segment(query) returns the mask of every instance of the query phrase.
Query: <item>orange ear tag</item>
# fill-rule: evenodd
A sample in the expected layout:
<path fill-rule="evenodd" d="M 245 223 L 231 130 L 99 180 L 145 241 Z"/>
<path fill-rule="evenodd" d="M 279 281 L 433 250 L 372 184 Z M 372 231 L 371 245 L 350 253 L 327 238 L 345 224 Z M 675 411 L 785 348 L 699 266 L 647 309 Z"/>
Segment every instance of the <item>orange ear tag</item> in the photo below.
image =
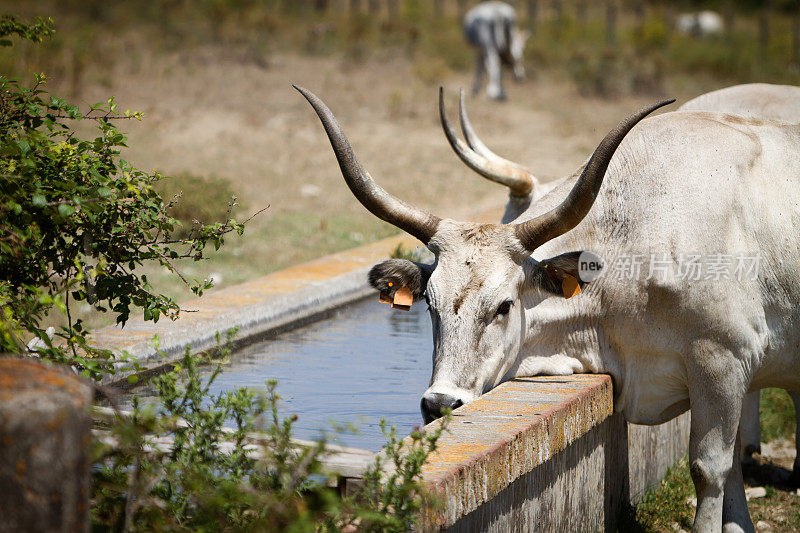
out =
<path fill-rule="evenodd" d="M 379 302 L 388 304 L 392 307 L 393 302 L 389 295 L 381 291 L 379 294 Z M 388 284 L 387 284 L 389 288 L 393 287 L 393 283 L 392 282 L 388 282 Z"/>
<path fill-rule="evenodd" d="M 564 297 L 568 299 L 581 293 L 580 285 L 577 279 L 569 274 L 565 274 L 562 283 L 562 289 Z"/>
<path fill-rule="evenodd" d="M 390 305 L 393 303 L 391 298 L 386 294 L 380 291 L 379 296 L 379 302 L 381 303 L 385 303 Z"/>
<path fill-rule="evenodd" d="M 393 308 L 409 311 L 413 301 L 413 296 L 409 288 L 405 286 L 403 286 L 395 292 L 394 299 L 392 305 Z"/>

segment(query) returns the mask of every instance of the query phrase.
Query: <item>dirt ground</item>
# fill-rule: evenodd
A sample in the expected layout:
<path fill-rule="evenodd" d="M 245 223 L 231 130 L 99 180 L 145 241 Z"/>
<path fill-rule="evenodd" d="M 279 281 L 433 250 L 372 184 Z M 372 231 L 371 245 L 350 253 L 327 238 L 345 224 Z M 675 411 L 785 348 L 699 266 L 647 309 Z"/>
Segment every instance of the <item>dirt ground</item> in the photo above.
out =
<path fill-rule="evenodd" d="M 364 166 L 391 193 L 445 217 L 468 218 L 479 211 L 504 205 L 507 191 L 469 171 L 451 151 L 438 124 L 436 84 L 423 83 L 413 74 L 414 64 L 402 54 L 388 52 L 360 62 L 334 57 L 313 57 L 283 53 L 259 59 L 210 46 L 191 51 L 154 54 L 132 41 L 130 56 L 117 61 L 110 70 L 88 71 L 75 102 L 92 103 L 114 95 L 121 108 L 145 112 L 144 121 L 125 124 L 130 148 L 123 156 L 138 167 L 173 174 L 184 172 L 228 178 L 249 213 L 269 205 L 269 209 L 251 223 L 244 238 L 234 238 L 210 264 L 186 266 L 189 277 L 215 276 L 219 286 L 240 282 L 311 258 L 380 238 L 396 232 L 363 209 L 346 188 L 322 127 L 309 105 L 290 85 L 301 84 L 322 97 L 338 117 Z M 543 181 L 571 173 L 590 153 L 605 133 L 624 117 L 655 97 L 603 100 L 581 97 L 569 81 L 536 72 L 526 83 L 508 85 L 509 100 L 504 103 L 491 102 L 482 95 L 468 100 L 472 120 L 485 142 L 498 153 L 531 168 Z M 455 121 L 458 88 L 471 86 L 471 73 L 450 73 L 443 82 Z M 189 295 L 167 283 L 165 289 L 182 299 Z M 690 97 L 701 91 L 694 89 L 678 95 Z M 57 78 L 50 88 L 60 91 Z M 159 286 L 167 282 L 155 275 Z"/>
<path fill-rule="evenodd" d="M 743 465 L 743 473 L 746 487 L 765 487 L 766 495 L 762 498 L 751 498 L 748 503 L 751 516 L 758 532 L 795 532 L 800 530 L 800 491 L 797 487 L 797 481 L 791 479 L 793 464 L 795 456 L 795 444 L 793 439 L 782 439 L 762 444 L 761 454 L 755 454 L 750 463 Z"/>

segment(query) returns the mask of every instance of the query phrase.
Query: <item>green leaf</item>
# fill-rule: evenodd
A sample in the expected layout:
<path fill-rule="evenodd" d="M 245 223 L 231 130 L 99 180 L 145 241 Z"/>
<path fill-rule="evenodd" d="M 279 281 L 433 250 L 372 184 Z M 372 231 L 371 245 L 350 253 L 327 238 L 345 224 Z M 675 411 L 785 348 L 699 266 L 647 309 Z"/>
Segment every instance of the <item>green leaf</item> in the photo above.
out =
<path fill-rule="evenodd" d="M 129 384 L 133 384 L 138 382 L 140 378 L 139 377 L 138 375 L 134 374 L 131 375 L 127 377 L 127 381 Z"/>
<path fill-rule="evenodd" d="M 32 204 L 36 207 L 42 207 L 46 206 L 47 202 L 46 197 L 40 194 L 34 194 L 32 197 Z"/>
<path fill-rule="evenodd" d="M 70 216 L 75 213 L 76 209 L 72 205 L 66 204 L 60 204 L 58 207 L 58 211 L 60 215 L 64 218 L 68 218 Z"/>

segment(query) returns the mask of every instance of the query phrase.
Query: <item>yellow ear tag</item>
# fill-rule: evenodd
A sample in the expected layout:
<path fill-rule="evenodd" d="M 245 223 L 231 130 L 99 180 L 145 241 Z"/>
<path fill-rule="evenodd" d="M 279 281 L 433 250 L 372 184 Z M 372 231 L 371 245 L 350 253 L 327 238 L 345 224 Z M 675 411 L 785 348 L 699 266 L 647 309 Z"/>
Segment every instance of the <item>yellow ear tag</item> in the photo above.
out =
<path fill-rule="evenodd" d="M 562 283 L 562 289 L 564 297 L 568 299 L 581 293 L 580 285 L 577 279 L 569 274 L 565 274 Z"/>
<path fill-rule="evenodd" d="M 413 302 L 413 296 L 409 288 L 405 286 L 403 286 L 396 291 L 394 297 L 392 305 L 393 308 L 399 309 L 407 311 L 409 310 Z"/>

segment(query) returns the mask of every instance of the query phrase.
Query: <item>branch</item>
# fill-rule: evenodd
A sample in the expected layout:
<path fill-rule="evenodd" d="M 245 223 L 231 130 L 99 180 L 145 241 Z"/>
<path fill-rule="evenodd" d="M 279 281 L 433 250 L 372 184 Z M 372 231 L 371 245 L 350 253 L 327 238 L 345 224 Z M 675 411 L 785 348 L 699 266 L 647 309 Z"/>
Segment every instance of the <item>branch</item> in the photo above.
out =
<path fill-rule="evenodd" d="M 186 237 L 188 238 L 173 240 L 169 240 L 158 242 L 158 244 L 181 244 L 192 243 L 197 240 L 196 238 Z M 271 207 L 268 204 L 267 206 L 257 211 L 252 215 L 248 218 L 240 223 L 242 226 L 248 223 L 254 218 Z M 215 235 L 224 235 L 234 230 L 235 229 L 231 227 L 225 226 L 218 231 Z M 153 242 L 147 244 L 157 244 Z M 190 255 L 185 256 L 190 258 Z"/>

